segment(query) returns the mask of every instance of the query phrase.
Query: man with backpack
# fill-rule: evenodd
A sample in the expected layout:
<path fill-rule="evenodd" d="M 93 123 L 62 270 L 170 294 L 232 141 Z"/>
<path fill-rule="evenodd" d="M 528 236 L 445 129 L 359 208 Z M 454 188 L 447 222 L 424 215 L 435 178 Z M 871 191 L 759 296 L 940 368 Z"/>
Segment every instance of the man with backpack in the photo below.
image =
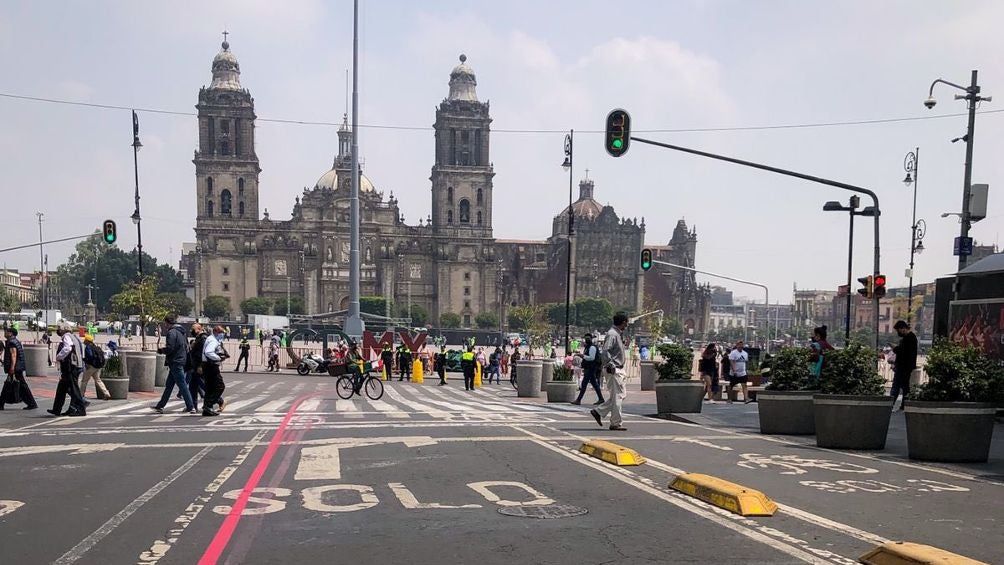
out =
<path fill-rule="evenodd" d="M 182 326 L 176 323 L 176 317 L 173 313 L 164 318 L 165 324 L 169 326 L 165 347 L 159 349 L 158 353 L 165 355 L 165 364 L 169 369 L 164 391 L 160 400 L 156 405 L 152 407 L 155 412 L 162 414 L 176 384 L 186 405 L 186 411 L 191 414 L 197 414 L 198 412 L 191 396 L 186 377 L 185 368 L 189 361 L 190 349 Z"/>
<path fill-rule="evenodd" d="M 83 398 L 85 395 L 88 381 L 93 378 L 95 385 L 96 397 L 100 400 L 110 400 L 110 394 L 102 381 L 100 376 L 103 368 L 106 362 L 106 358 L 103 350 L 95 344 L 92 335 L 86 334 L 84 338 L 84 359 L 85 369 L 80 384 L 80 393 Z"/>
<path fill-rule="evenodd" d="M 597 394 L 598 400 L 594 405 L 601 405 L 604 401 L 600 383 L 600 378 L 601 360 L 598 348 L 593 342 L 593 338 L 591 334 L 586 334 L 584 337 L 585 343 L 583 352 L 581 356 L 583 376 L 578 397 L 572 404 L 579 405 L 586 392 L 587 388 L 591 385 Z"/>
<path fill-rule="evenodd" d="M 78 417 L 86 415 L 86 407 L 88 403 L 80 394 L 78 378 L 83 368 L 83 360 L 84 354 L 82 344 L 65 323 L 60 323 L 57 327 L 57 335 L 61 338 L 57 351 L 56 360 L 59 364 L 60 372 L 60 379 L 57 385 L 53 402 L 53 407 L 47 411 L 54 416 L 65 416 Z M 70 397 L 70 404 L 68 409 L 65 413 L 61 412 L 68 393 Z"/>

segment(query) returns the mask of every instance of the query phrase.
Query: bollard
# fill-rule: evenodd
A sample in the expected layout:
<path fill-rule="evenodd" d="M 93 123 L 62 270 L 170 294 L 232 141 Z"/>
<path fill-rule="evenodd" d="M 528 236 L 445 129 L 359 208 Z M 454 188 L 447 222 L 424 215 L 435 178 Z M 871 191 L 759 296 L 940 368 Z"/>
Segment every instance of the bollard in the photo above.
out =
<path fill-rule="evenodd" d="M 388 370 L 386 364 L 381 363 L 382 370 L 382 380 L 384 381 L 388 381 L 389 379 Z"/>
<path fill-rule="evenodd" d="M 475 388 L 480 388 L 482 385 L 482 368 L 480 363 L 475 362 L 475 369 L 474 384 Z"/>
<path fill-rule="evenodd" d="M 423 364 L 421 360 L 416 360 L 413 362 L 412 373 L 412 382 L 420 384 L 424 383 L 424 373 L 423 375 L 424 368 Z"/>

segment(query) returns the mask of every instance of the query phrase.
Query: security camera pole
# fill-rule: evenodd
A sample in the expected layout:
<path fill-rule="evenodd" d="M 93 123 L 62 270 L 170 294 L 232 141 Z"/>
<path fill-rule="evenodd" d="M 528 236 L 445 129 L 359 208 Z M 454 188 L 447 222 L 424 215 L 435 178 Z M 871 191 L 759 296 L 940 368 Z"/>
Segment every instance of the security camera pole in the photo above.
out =
<path fill-rule="evenodd" d="M 969 87 L 964 87 L 939 78 L 932 83 L 929 92 L 929 97 L 923 104 L 929 109 L 933 109 L 937 102 L 933 96 L 933 90 L 936 84 L 940 83 L 948 85 L 965 92 L 965 95 L 956 95 L 954 99 L 962 99 L 968 102 L 968 126 L 965 138 L 966 144 L 966 159 L 965 164 L 962 208 L 960 218 L 960 236 L 956 244 L 957 254 L 959 256 L 958 267 L 959 272 L 965 268 L 972 249 L 971 241 L 968 235 L 972 224 L 970 210 L 973 143 L 976 109 L 979 102 L 992 100 L 992 96 L 980 96 L 981 87 L 977 84 L 978 70 L 971 70 L 971 83 Z"/>
<path fill-rule="evenodd" d="M 365 328 L 360 312 L 360 228 L 359 197 L 360 185 L 358 154 L 358 87 L 357 83 L 358 71 L 358 0 L 353 1 L 353 42 L 352 93 L 351 160 L 350 226 L 350 263 L 349 306 L 343 329 L 348 336 L 361 340 Z"/>
<path fill-rule="evenodd" d="M 873 191 L 852 185 L 757 163 L 660 142 L 630 136 L 630 117 L 627 112 L 621 109 L 615 109 L 607 115 L 605 142 L 607 152 L 614 157 L 619 157 L 627 152 L 631 140 L 646 144 L 696 155 L 772 172 L 867 195 L 872 199 L 875 212 L 874 221 L 874 237 L 873 276 L 880 276 L 880 224 L 879 219 L 880 213 L 879 200 Z M 879 348 L 879 297 L 875 295 L 873 299 L 875 340 L 875 348 Z"/>

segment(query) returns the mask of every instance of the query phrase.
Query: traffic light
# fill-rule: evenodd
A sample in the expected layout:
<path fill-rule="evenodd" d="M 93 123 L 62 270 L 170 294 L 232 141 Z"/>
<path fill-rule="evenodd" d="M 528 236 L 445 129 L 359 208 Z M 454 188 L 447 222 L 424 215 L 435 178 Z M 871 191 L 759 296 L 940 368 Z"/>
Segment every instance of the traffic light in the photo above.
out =
<path fill-rule="evenodd" d="M 615 109 L 609 113 L 606 120 L 605 137 L 605 147 L 607 152 L 614 157 L 619 157 L 626 153 L 629 147 L 630 139 L 630 116 L 625 110 L 619 109 Z"/>
<path fill-rule="evenodd" d="M 641 267 L 644 271 L 648 271 L 652 265 L 652 251 L 646 248 L 642 250 L 641 255 Z"/>
<path fill-rule="evenodd" d="M 867 298 L 873 298 L 874 294 L 874 283 L 872 274 L 867 276 L 856 279 L 863 286 L 857 292 L 863 296 Z"/>
<path fill-rule="evenodd" d="M 117 238 L 116 225 L 115 221 L 109 219 L 104 221 L 103 228 L 103 233 L 104 241 L 109 244 L 114 244 Z"/>
<path fill-rule="evenodd" d="M 873 297 L 882 298 L 886 295 L 886 279 L 885 275 L 879 275 L 874 276 L 873 281 Z"/>

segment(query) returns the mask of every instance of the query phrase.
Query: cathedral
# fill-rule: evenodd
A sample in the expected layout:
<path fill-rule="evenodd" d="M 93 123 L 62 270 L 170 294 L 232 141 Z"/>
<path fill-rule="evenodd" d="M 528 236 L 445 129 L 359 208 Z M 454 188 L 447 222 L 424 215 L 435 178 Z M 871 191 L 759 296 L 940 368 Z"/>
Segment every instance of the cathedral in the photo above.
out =
<path fill-rule="evenodd" d="M 476 75 L 463 54 L 449 76 L 449 93 L 436 110 L 434 129 L 435 158 L 431 171 L 431 214 L 416 226 L 405 223 L 392 192 L 388 197 L 360 170 L 360 202 L 361 296 L 383 296 L 396 305 L 413 304 L 425 308 L 434 327 L 443 313 L 457 314 L 464 328 L 474 328 L 477 315 L 490 312 L 503 320 L 513 304 L 564 302 L 568 244 L 567 209 L 554 217 L 552 236 L 544 241 L 495 240 L 492 233 L 494 169 L 490 158 L 490 104 L 478 100 Z M 243 300 L 258 296 L 284 301 L 288 295 L 301 298 L 309 315 L 344 312 L 349 302 L 349 211 L 351 172 L 351 130 L 346 118 L 337 132 L 338 146 L 330 169 L 295 198 L 289 219 L 272 219 L 267 209 L 259 211 L 259 161 L 255 151 L 255 113 L 253 96 L 240 83 L 240 65 L 226 40 L 212 62 L 212 82 L 198 91 L 199 144 L 194 156 L 197 201 L 196 242 L 183 259 L 182 268 L 194 283 L 195 309 L 200 313 L 206 296 L 225 296 L 236 315 Z M 708 319 L 709 291 L 688 277 L 665 277 L 641 271 L 638 256 L 644 244 L 645 222 L 619 218 L 610 205 L 602 205 L 593 198 L 594 182 L 587 179 L 580 182 L 580 198 L 572 205 L 576 220 L 572 243 L 572 298 L 605 297 L 617 308 L 641 311 L 648 292 L 700 333 Z M 659 258 L 693 266 L 696 236 L 682 221 L 668 246 L 653 248 Z"/>

